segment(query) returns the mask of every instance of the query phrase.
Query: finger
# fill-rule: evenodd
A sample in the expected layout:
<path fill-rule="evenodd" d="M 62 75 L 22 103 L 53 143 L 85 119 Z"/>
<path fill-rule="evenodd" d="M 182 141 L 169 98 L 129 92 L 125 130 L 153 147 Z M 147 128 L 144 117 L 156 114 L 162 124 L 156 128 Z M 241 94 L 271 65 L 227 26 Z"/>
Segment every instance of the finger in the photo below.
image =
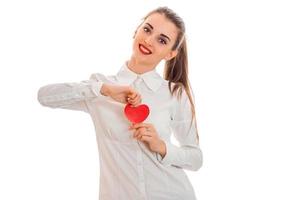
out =
<path fill-rule="evenodd" d="M 129 91 L 127 93 L 127 97 L 131 99 L 134 99 L 135 97 L 138 93 L 134 88 L 129 88 Z"/>
<path fill-rule="evenodd" d="M 133 133 L 134 137 L 137 137 L 139 134 L 144 133 L 145 130 L 142 128 L 137 128 L 139 129 L 135 129 L 134 134 Z"/>
<path fill-rule="evenodd" d="M 145 135 L 143 135 L 140 139 L 140 141 L 147 142 L 151 142 L 152 138 L 152 137 Z"/>
<path fill-rule="evenodd" d="M 133 100 L 132 99 L 128 99 L 128 103 L 133 104 Z"/>
<path fill-rule="evenodd" d="M 133 135 L 133 138 L 137 138 L 140 134 L 140 131 L 138 130 L 136 130 Z"/>
<path fill-rule="evenodd" d="M 135 104 L 140 98 L 140 96 L 138 93 L 137 95 L 128 97 L 130 101 L 131 104 Z"/>
<path fill-rule="evenodd" d="M 135 103 L 138 104 L 142 103 L 141 102 L 141 96 L 139 94 L 135 100 Z"/>
<path fill-rule="evenodd" d="M 129 98 L 127 99 L 127 103 L 134 105 L 135 103 L 135 101 L 133 99 Z"/>
<path fill-rule="evenodd" d="M 136 137 L 137 140 L 140 140 L 142 136 L 142 134 L 138 134 Z"/>
<path fill-rule="evenodd" d="M 134 128 L 147 127 L 149 128 L 151 125 L 148 123 L 137 123 L 131 126 Z"/>
<path fill-rule="evenodd" d="M 145 123 L 138 123 L 132 122 L 130 126 L 129 125 L 129 130 L 133 130 L 133 129 L 137 130 L 143 127 L 147 127 L 146 126 L 142 126 L 143 124 L 147 124 Z"/>
<path fill-rule="evenodd" d="M 145 131 L 141 130 L 142 131 L 139 131 L 138 135 L 135 137 L 139 140 L 140 140 L 142 136 L 146 135 Z"/>
<path fill-rule="evenodd" d="M 129 104 L 131 102 L 131 98 L 129 97 L 127 97 L 126 100 Z"/>
<path fill-rule="evenodd" d="M 128 95 L 131 99 L 137 98 L 135 97 L 138 95 L 137 92 L 134 92 Z"/>
<path fill-rule="evenodd" d="M 135 99 L 130 99 L 130 103 L 133 104 L 135 101 Z"/>
<path fill-rule="evenodd" d="M 138 95 L 136 94 L 132 95 L 129 97 L 133 100 L 135 100 L 136 99 Z"/>
<path fill-rule="evenodd" d="M 136 100 L 132 100 L 131 103 L 133 106 L 137 106 L 139 104 L 140 100 L 138 99 L 134 99 Z"/>
<path fill-rule="evenodd" d="M 129 100 L 133 100 L 132 95 L 127 95 L 127 99 Z"/>

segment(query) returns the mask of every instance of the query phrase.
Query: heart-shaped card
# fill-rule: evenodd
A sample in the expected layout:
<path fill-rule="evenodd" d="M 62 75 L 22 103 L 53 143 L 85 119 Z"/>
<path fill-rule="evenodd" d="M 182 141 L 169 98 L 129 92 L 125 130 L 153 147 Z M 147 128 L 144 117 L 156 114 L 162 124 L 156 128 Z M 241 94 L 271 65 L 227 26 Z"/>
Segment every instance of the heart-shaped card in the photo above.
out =
<path fill-rule="evenodd" d="M 150 112 L 149 108 L 146 104 L 142 104 L 135 107 L 134 108 L 131 104 L 127 104 L 124 109 L 124 112 L 129 121 L 133 122 L 134 123 L 140 123 L 144 121 L 148 116 Z"/>

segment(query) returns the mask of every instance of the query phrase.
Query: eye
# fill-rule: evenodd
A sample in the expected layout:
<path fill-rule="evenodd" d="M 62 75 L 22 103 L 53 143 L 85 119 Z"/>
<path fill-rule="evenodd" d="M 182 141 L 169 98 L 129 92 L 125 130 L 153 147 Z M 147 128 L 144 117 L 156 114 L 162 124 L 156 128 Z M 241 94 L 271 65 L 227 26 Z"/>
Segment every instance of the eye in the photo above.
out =
<path fill-rule="evenodd" d="M 165 45 L 166 44 L 167 44 L 166 40 L 165 40 L 161 38 L 159 38 L 159 41 L 160 43 Z"/>
<path fill-rule="evenodd" d="M 142 29 L 146 32 L 150 32 L 150 29 L 146 27 L 145 27 Z"/>

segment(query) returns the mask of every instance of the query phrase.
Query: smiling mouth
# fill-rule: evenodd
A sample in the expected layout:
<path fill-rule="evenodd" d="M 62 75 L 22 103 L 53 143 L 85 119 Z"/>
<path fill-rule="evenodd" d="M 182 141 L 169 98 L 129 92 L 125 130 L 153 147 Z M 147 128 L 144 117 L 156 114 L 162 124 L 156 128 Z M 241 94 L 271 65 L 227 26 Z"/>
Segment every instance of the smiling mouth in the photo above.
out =
<path fill-rule="evenodd" d="M 141 44 L 139 44 L 139 49 L 141 52 L 142 53 L 146 55 L 149 55 L 153 53 L 147 48 L 143 45 Z"/>

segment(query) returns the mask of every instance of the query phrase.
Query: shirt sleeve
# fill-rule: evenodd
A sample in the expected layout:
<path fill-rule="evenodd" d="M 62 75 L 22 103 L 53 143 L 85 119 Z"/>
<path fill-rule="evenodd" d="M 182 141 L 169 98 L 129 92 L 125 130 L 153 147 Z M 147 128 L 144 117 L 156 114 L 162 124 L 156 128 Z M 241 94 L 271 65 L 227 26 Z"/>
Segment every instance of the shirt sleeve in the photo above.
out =
<path fill-rule="evenodd" d="M 173 116 L 171 123 L 171 129 L 175 138 L 178 142 L 179 146 L 174 145 L 168 141 L 164 141 L 166 146 L 166 154 L 162 159 L 161 154 L 157 153 L 157 158 L 159 162 L 166 166 L 171 165 L 180 168 L 186 169 L 192 171 L 196 171 L 202 166 L 203 158 L 202 152 L 199 145 L 197 138 L 196 129 L 196 123 L 195 118 L 192 120 L 192 116 L 191 105 L 187 94 L 184 90 L 180 100 L 177 100 L 177 104 Z M 194 121 L 191 126 L 191 120 Z"/>
<path fill-rule="evenodd" d="M 88 112 L 88 107 L 87 109 L 86 101 L 96 98 L 101 98 L 106 99 L 110 97 L 104 96 L 100 92 L 102 86 L 106 81 L 104 75 L 99 73 L 95 73 L 90 76 L 89 80 L 85 80 L 78 82 L 55 83 L 51 84 L 45 85 L 39 88 L 37 96 L 39 103 L 44 106 L 54 108 L 60 108 Z"/>

